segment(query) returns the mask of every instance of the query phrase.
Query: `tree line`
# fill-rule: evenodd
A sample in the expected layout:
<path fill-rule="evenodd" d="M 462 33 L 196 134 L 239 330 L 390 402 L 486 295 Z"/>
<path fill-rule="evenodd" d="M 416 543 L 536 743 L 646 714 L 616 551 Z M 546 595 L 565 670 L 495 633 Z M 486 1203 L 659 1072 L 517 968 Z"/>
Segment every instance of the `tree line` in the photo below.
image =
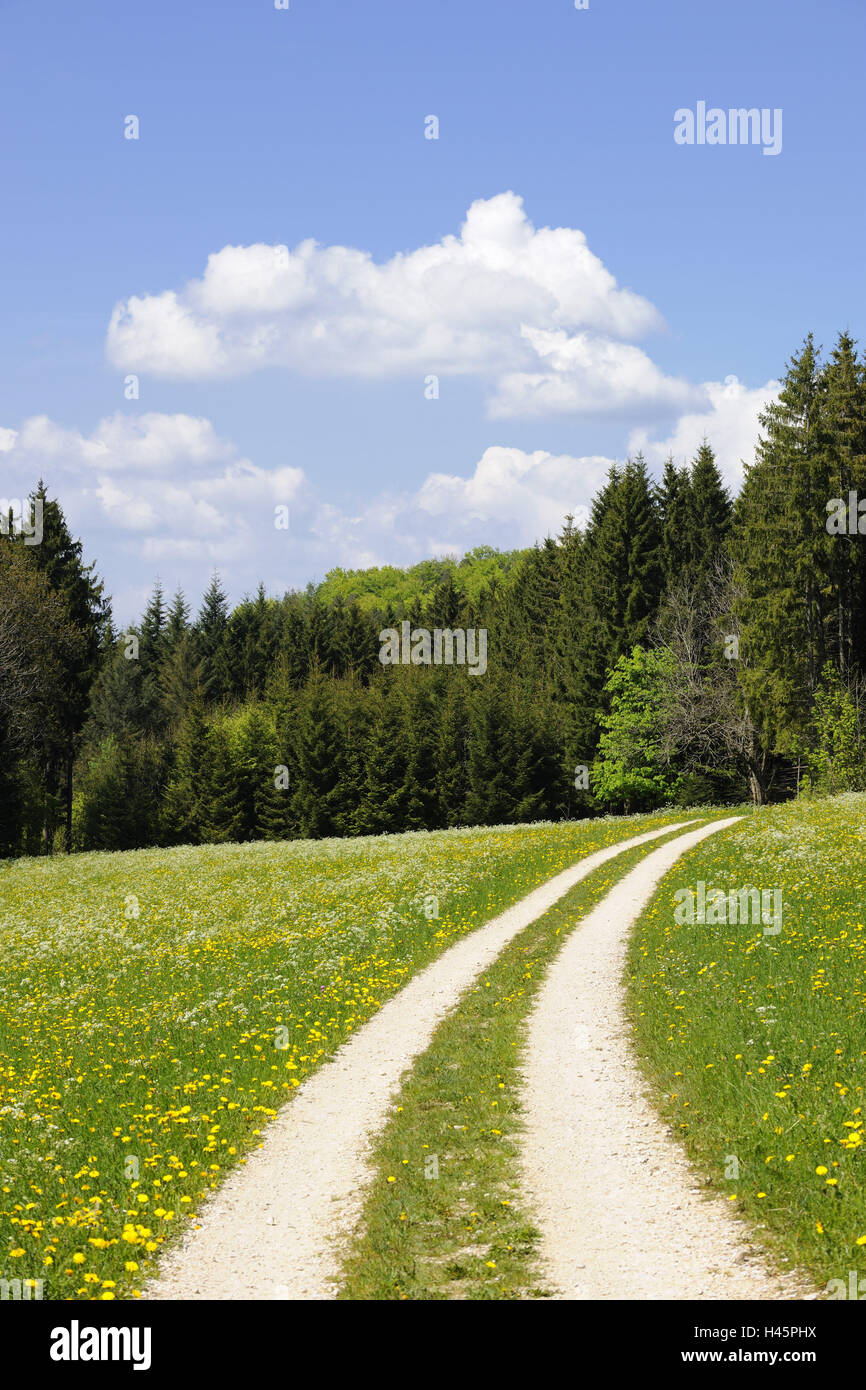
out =
<path fill-rule="evenodd" d="M 0 854 L 344 835 L 573 817 L 671 804 L 752 801 L 866 785 L 863 720 L 866 667 L 866 540 L 857 527 L 857 498 L 866 498 L 866 367 L 851 336 L 842 333 L 825 361 L 810 335 L 788 364 L 780 395 L 761 416 L 761 434 L 737 499 L 729 497 L 708 441 L 687 465 L 669 460 L 656 483 L 640 455 L 612 467 L 583 528 L 566 517 L 560 534 L 516 555 L 480 547 L 461 564 L 428 561 L 409 572 L 335 573 L 321 586 L 269 598 L 263 588 L 232 609 L 216 574 L 194 616 L 180 591 L 169 600 L 158 583 L 138 624 L 117 630 L 103 586 L 42 482 L 30 500 L 43 508 L 43 542 L 29 546 L 11 523 L 0 528 Z M 489 660 L 483 676 L 457 664 L 382 664 L 380 633 L 406 623 L 414 630 L 486 630 Z"/>

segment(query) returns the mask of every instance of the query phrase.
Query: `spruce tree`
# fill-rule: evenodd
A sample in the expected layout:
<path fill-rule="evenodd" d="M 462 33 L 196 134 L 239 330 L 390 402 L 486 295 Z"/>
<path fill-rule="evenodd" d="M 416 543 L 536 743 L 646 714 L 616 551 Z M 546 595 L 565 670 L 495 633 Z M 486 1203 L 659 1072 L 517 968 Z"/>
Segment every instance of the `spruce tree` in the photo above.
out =
<path fill-rule="evenodd" d="M 665 586 L 680 578 L 684 571 L 690 571 L 695 559 L 692 527 L 691 480 L 688 469 L 675 464 L 673 458 L 669 457 L 665 464 L 661 483 L 655 493 L 658 508 L 661 533 L 661 560 Z"/>
<path fill-rule="evenodd" d="M 366 773 L 365 752 L 370 723 L 370 689 L 363 685 L 357 675 L 352 673 L 343 681 L 335 683 L 334 691 L 337 717 L 340 728 L 343 752 L 341 806 L 339 825 L 341 835 L 354 835 L 363 832 L 363 804 L 366 791 Z"/>
<path fill-rule="evenodd" d="M 160 705 L 163 719 L 169 726 L 176 728 L 182 721 L 196 698 L 202 695 L 202 665 L 197 655 L 194 634 L 189 631 L 180 631 L 176 641 L 168 648 L 168 653 L 160 671 L 158 685 Z"/>
<path fill-rule="evenodd" d="M 292 800 L 301 835 L 310 838 L 321 838 L 339 834 L 343 809 L 342 794 L 343 751 L 340 730 L 335 716 L 330 683 L 315 663 L 300 703 L 299 716 L 295 731 L 295 759 L 299 784 Z"/>
<path fill-rule="evenodd" d="M 555 541 L 549 537 L 526 553 L 499 602 L 496 627 L 496 642 L 491 657 L 494 669 L 498 661 L 529 698 L 530 691 L 545 696 L 554 690 L 556 677 L 557 638 L 562 584 L 561 553 Z"/>
<path fill-rule="evenodd" d="M 234 679 L 228 637 L 228 600 L 222 586 L 219 574 L 215 572 L 205 594 L 196 626 L 197 645 L 201 663 L 201 679 L 204 696 L 209 703 L 220 703 L 232 693 Z"/>
<path fill-rule="evenodd" d="M 399 682 L 400 668 L 392 668 L 374 682 L 371 694 L 371 716 L 365 746 L 365 786 L 358 818 L 360 833 L 373 834 L 403 831 L 406 827 L 409 805 L 407 737 Z"/>
<path fill-rule="evenodd" d="M 292 838 L 300 833 L 300 825 L 296 814 L 294 798 L 299 784 L 299 775 L 295 752 L 296 740 L 293 735 L 300 705 L 300 695 L 289 687 L 268 705 L 273 732 L 270 747 L 274 763 L 264 770 L 264 777 L 256 798 L 257 834 L 265 839 L 274 840 Z"/>
<path fill-rule="evenodd" d="M 197 692 L 192 699 L 178 736 L 173 767 L 164 796 L 162 817 L 163 833 L 168 843 L 198 844 L 205 840 L 210 820 L 210 802 L 212 763 L 212 747 L 201 694 Z"/>
<path fill-rule="evenodd" d="M 276 738 L 272 727 L 262 708 L 253 704 L 242 711 L 235 728 L 235 774 L 241 809 L 242 821 L 241 839 L 255 839 L 263 836 L 269 814 L 276 808 L 269 793 L 277 793 L 275 779 L 278 762 Z"/>
<path fill-rule="evenodd" d="M 828 569 L 829 553 L 825 504 L 832 494 L 822 430 L 824 388 L 818 353 L 810 334 L 790 362 L 778 397 L 760 416 L 762 431 L 754 461 L 746 467 L 745 480 L 736 505 L 733 537 L 735 609 L 740 641 L 738 673 L 748 716 L 753 720 L 769 753 L 794 752 L 807 739 L 811 699 L 827 657 L 835 606 Z"/>
<path fill-rule="evenodd" d="M 563 678 L 566 723 L 566 753 L 568 765 L 589 764 L 598 741 L 600 716 L 604 708 L 603 691 L 607 674 L 622 654 L 646 640 L 649 628 L 658 610 L 663 581 L 662 542 L 657 500 L 651 487 L 643 457 L 639 455 L 621 468 L 614 465 L 600 494 L 595 498 L 582 549 L 578 594 L 572 596 Z"/>
<path fill-rule="evenodd" d="M 229 727 L 220 722 L 209 730 L 209 772 L 207 794 L 207 807 L 202 837 L 213 843 L 239 842 L 250 838 L 250 822 L 254 822 L 254 814 L 248 811 L 243 793 L 241 768 L 236 758 Z"/>
<path fill-rule="evenodd" d="M 725 552 L 731 525 L 732 504 L 715 461 L 715 454 L 705 439 L 692 465 L 686 510 L 686 528 L 689 534 L 691 576 L 699 589 L 704 590 L 714 574 Z"/>
<path fill-rule="evenodd" d="M 469 785 L 468 776 L 468 701 L 466 691 L 466 680 L 460 673 L 448 680 L 440 694 L 438 702 L 439 714 L 436 747 L 436 770 L 435 779 L 439 805 L 439 824 L 452 828 L 463 823 Z"/>
<path fill-rule="evenodd" d="M 513 790 L 517 753 L 509 711 L 500 691 L 490 681 L 473 697 L 468 746 L 468 789 L 465 812 L 466 822 L 471 825 L 492 825 L 512 821 L 515 805 Z"/>
<path fill-rule="evenodd" d="M 438 791 L 436 784 L 437 751 L 436 728 L 436 686 L 429 673 L 417 668 L 410 668 L 404 681 L 404 697 L 403 722 L 407 747 L 405 779 L 405 808 L 403 827 L 408 830 L 438 829 L 442 824 Z"/>
<path fill-rule="evenodd" d="M 855 340 L 848 334 L 842 333 L 823 372 L 822 446 L 825 452 L 829 495 L 827 502 L 837 499 L 847 506 L 851 492 L 859 499 L 866 497 L 866 370 L 857 357 Z M 845 677 L 854 669 L 866 673 L 866 545 L 860 533 L 853 534 L 847 529 L 826 536 L 827 567 L 835 597 L 834 612 L 830 615 L 827 648 L 840 675 Z"/>
<path fill-rule="evenodd" d="M 514 760 L 511 819 L 518 823 L 550 819 L 562 814 L 567 804 L 563 782 L 559 743 L 551 708 L 539 697 L 534 706 L 522 705 L 512 711 Z"/>
<path fill-rule="evenodd" d="M 189 630 L 190 609 L 182 590 L 178 589 L 167 612 L 166 622 L 163 631 L 163 638 L 165 650 L 165 655 L 170 655 L 183 637 Z"/>
<path fill-rule="evenodd" d="M 73 539 L 59 503 L 49 498 L 45 484 L 41 479 L 30 499 L 32 506 L 42 509 L 42 541 L 30 549 L 32 561 L 43 573 L 50 589 L 61 597 L 69 621 L 80 637 L 77 653 L 68 655 L 64 668 L 65 688 L 57 718 L 62 730 L 56 760 L 48 771 L 48 793 L 59 795 L 64 807 L 67 850 L 71 847 L 74 763 L 80 735 L 86 720 L 91 687 L 99 669 L 110 623 L 110 607 L 94 566 L 84 564 L 82 542 Z M 46 848 L 52 848 L 52 835 L 46 835 Z"/>

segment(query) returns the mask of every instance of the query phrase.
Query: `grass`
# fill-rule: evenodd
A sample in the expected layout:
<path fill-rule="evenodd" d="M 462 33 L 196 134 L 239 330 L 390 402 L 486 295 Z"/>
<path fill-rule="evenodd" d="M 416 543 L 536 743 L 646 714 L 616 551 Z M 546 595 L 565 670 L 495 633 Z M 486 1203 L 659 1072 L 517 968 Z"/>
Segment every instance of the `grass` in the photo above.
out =
<path fill-rule="evenodd" d="M 662 1112 L 711 1183 L 729 1198 L 732 1209 L 749 1219 L 778 1260 L 808 1270 L 820 1285 L 866 1274 L 866 1176 L 863 1140 L 866 1099 L 866 910 L 863 875 L 866 840 L 866 796 L 850 795 L 829 800 L 807 801 L 761 811 L 696 848 L 669 874 L 639 923 L 631 945 L 629 999 L 637 1044 Z M 765 932 L 763 924 L 682 924 L 675 921 L 676 890 L 696 890 L 699 882 L 727 891 L 749 886 L 782 892 L 782 930 Z"/>
<path fill-rule="evenodd" d="M 567 936 L 610 887 L 664 840 L 626 851 L 590 875 L 512 941 L 437 1030 L 430 1047 L 407 1073 L 387 1125 L 373 1145 L 374 1180 L 344 1266 L 340 1298 L 355 1300 L 506 1300 L 544 1297 L 547 1293 L 534 1268 L 538 1233 L 520 1193 L 519 1142 L 522 1127 L 520 1059 L 526 1021 L 546 969 Z"/>
<path fill-rule="evenodd" d="M 416 971 L 456 940 L 586 853 L 683 815 L 672 814 L 602 821 L 402 835 L 361 840 L 218 846 L 28 860 L 0 864 L 0 1280 L 44 1280 L 45 1298 L 108 1299 L 136 1296 L 165 1243 L 180 1235 L 212 1188 L 261 1141 L 262 1130 L 295 1088 Z"/>

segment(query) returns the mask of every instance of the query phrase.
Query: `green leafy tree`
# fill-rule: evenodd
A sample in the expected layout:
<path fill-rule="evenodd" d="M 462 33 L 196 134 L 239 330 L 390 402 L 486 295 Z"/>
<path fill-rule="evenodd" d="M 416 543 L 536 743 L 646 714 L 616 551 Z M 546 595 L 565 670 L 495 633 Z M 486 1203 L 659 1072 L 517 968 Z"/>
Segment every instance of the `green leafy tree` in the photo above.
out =
<path fill-rule="evenodd" d="M 666 653 L 636 646 L 629 655 L 620 657 L 610 674 L 606 686 L 610 711 L 602 717 L 602 729 L 597 757 L 590 772 L 592 790 L 600 803 L 609 807 L 622 807 L 625 812 L 652 808 L 663 803 L 675 794 L 678 779 L 669 762 L 664 735 L 664 709 L 666 684 L 670 676 L 670 660 Z"/>

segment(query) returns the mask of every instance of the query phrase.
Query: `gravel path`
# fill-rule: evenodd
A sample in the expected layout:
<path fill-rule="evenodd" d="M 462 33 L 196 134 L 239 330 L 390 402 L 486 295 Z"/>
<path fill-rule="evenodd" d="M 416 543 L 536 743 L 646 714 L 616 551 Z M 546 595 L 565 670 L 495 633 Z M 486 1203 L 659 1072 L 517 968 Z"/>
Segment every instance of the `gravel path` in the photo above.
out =
<path fill-rule="evenodd" d="M 594 869 L 626 850 L 679 829 L 687 822 L 646 833 L 591 855 L 547 882 L 496 918 L 458 942 L 416 976 L 298 1090 L 266 1130 L 263 1143 L 206 1204 L 201 1213 L 199 1229 L 190 1231 L 181 1245 L 166 1253 L 159 1275 L 142 1292 L 147 1299 L 332 1299 L 341 1243 L 350 1234 L 358 1218 L 370 1177 L 369 1140 L 383 1126 L 403 1073 L 428 1046 L 435 1029 L 482 970 L 488 967 L 508 942 Z"/>
<path fill-rule="evenodd" d="M 732 817 L 688 833 L 653 852 L 613 888 L 568 939 L 551 966 L 529 1020 L 528 1044 L 524 1063 L 526 1128 L 522 1149 L 525 1195 L 531 1200 L 542 1236 L 540 1253 L 548 1285 L 566 1300 L 801 1299 L 815 1293 L 795 1275 L 772 1276 L 748 1239 L 747 1227 L 733 1216 L 724 1197 L 702 1195 L 698 1177 L 644 1095 L 646 1086 L 632 1054 L 621 981 L 630 929 L 665 874 L 686 850 L 740 818 Z"/>

